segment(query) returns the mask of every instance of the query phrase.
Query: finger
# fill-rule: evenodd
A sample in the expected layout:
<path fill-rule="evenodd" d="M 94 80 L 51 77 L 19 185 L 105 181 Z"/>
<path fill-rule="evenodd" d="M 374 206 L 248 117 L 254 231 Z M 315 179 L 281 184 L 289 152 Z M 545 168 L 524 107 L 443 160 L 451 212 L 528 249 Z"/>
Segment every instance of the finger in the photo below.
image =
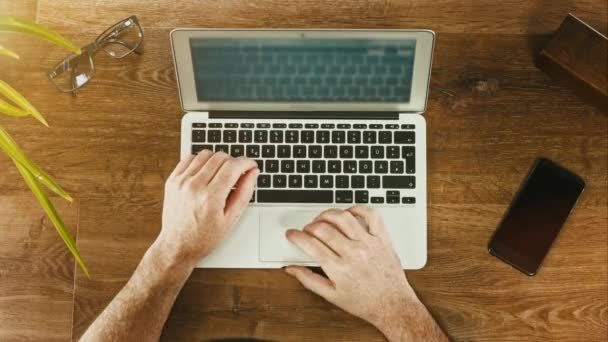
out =
<path fill-rule="evenodd" d="M 226 204 L 225 211 L 226 215 L 237 221 L 247 207 L 252 196 L 260 170 L 256 168 L 250 170 L 238 180 L 235 190 L 230 194 Z"/>
<path fill-rule="evenodd" d="M 310 224 L 304 227 L 303 231 L 315 237 L 326 245 L 334 251 L 338 255 L 344 255 L 345 248 L 347 248 L 348 244 L 353 241 L 349 239 L 336 228 L 333 225 L 323 221 L 318 221 Z"/>
<path fill-rule="evenodd" d="M 348 211 L 343 210 L 334 208 L 323 211 L 320 215 L 315 218 L 315 221 L 323 221 L 331 224 L 337 227 L 340 231 L 343 234 L 350 239 L 355 240 L 360 240 L 365 236 L 366 232 L 366 228 Z"/>
<path fill-rule="evenodd" d="M 178 176 L 183 173 L 194 159 L 196 155 L 190 155 L 183 159 L 184 160 L 179 161 L 175 168 L 171 174 L 170 177 L 174 177 Z"/>
<path fill-rule="evenodd" d="M 207 161 L 193 176 L 193 182 L 200 184 L 207 185 L 213 178 L 224 163 L 231 159 L 229 155 L 224 152 L 215 152 Z"/>
<path fill-rule="evenodd" d="M 367 224 L 368 230 L 371 235 L 383 237 L 388 237 L 384 224 L 383 220 L 381 216 L 378 211 L 374 209 L 367 206 L 361 205 L 357 205 L 348 209 L 346 209 L 354 215 L 359 217 Z"/>
<path fill-rule="evenodd" d="M 285 268 L 286 273 L 296 278 L 304 287 L 322 297 L 328 300 L 334 297 L 335 288 L 332 282 L 328 279 L 320 275 L 315 273 L 306 267 L 292 265 Z"/>
<path fill-rule="evenodd" d="M 231 190 L 237 182 L 242 176 L 244 174 L 250 170 L 254 169 L 258 166 L 252 159 L 248 159 L 243 157 L 229 160 L 223 164 L 209 184 L 210 188 L 217 192 L 219 198 L 226 200 Z"/>
<path fill-rule="evenodd" d="M 337 259 L 338 257 L 330 248 L 316 238 L 309 234 L 300 230 L 290 229 L 286 231 L 287 239 L 306 254 L 322 265 L 326 264 L 328 261 Z"/>
<path fill-rule="evenodd" d="M 199 172 L 202 167 L 207 163 L 214 154 L 211 150 L 202 150 L 194 157 L 192 161 L 182 174 L 185 176 L 192 176 Z"/>

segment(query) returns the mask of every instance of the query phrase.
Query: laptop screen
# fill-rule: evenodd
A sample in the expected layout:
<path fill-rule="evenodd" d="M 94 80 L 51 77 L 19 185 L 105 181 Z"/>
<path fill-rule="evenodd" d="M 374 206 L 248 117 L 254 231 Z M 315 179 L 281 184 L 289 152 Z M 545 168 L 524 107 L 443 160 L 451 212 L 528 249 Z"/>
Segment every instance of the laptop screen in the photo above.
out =
<path fill-rule="evenodd" d="M 368 102 L 409 103 L 411 95 L 416 39 L 377 39 L 359 38 L 347 39 L 325 38 L 257 38 L 253 39 L 192 37 L 190 41 L 197 98 L 199 102 L 240 102 Z"/>

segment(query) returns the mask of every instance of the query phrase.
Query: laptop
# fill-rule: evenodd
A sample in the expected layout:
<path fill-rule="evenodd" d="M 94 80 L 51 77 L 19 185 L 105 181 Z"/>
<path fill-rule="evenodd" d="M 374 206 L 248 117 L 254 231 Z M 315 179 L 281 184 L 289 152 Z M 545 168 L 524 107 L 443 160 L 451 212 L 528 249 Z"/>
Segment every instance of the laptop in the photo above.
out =
<path fill-rule="evenodd" d="M 181 159 L 207 149 L 255 159 L 261 172 L 250 205 L 237 227 L 213 253 L 200 262 L 199 267 L 222 268 L 276 268 L 291 264 L 316 266 L 315 261 L 301 252 L 284 237 L 288 228 L 301 228 L 324 210 L 334 207 L 345 208 L 360 204 L 376 207 L 383 217 L 394 247 L 404 269 L 420 269 L 427 261 L 426 127 L 423 114 L 426 109 L 435 33 L 427 30 L 334 30 L 240 29 L 175 29 L 170 34 L 183 115 L 181 131 Z"/>

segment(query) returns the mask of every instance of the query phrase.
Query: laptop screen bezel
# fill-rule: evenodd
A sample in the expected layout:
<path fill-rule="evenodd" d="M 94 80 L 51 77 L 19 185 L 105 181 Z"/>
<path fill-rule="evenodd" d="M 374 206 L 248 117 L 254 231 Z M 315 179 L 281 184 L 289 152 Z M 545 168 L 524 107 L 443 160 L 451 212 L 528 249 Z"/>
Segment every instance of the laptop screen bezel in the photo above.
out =
<path fill-rule="evenodd" d="M 189 29 L 177 28 L 170 33 L 177 79 L 182 109 L 186 112 L 193 111 L 344 111 L 377 111 L 422 113 L 426 109 L 435 36 L 434 32 L 429 30 L 364 30 L 342 29 L 310 29 L 306 30 L 280 29 Z M 416 45 L 410 98 L 410 102 L 405 103 L 369 102 L 266 102 L 258 101 L 204 102 L 198 101 L 196 90 L 190 41 L 193 38 L 249 38 L 338 38 L 351 39 L 356 38 L 379 39 L 416 39 Z"/>

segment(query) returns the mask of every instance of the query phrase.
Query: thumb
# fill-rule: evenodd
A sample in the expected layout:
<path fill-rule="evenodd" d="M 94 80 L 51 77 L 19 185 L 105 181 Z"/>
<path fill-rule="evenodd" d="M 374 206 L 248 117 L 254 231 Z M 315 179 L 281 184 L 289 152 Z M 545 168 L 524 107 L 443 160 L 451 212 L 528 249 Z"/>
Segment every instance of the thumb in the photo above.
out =
<path fill-rule="evenodd" d="M 313 272 L 307 267 L 290 265 L 285 268 L 286 273 L 295 278 L 307 289 L 329 301 L 334 297 L 335 288 L 332 282 L 328 279 L 320 275 Z"/>

